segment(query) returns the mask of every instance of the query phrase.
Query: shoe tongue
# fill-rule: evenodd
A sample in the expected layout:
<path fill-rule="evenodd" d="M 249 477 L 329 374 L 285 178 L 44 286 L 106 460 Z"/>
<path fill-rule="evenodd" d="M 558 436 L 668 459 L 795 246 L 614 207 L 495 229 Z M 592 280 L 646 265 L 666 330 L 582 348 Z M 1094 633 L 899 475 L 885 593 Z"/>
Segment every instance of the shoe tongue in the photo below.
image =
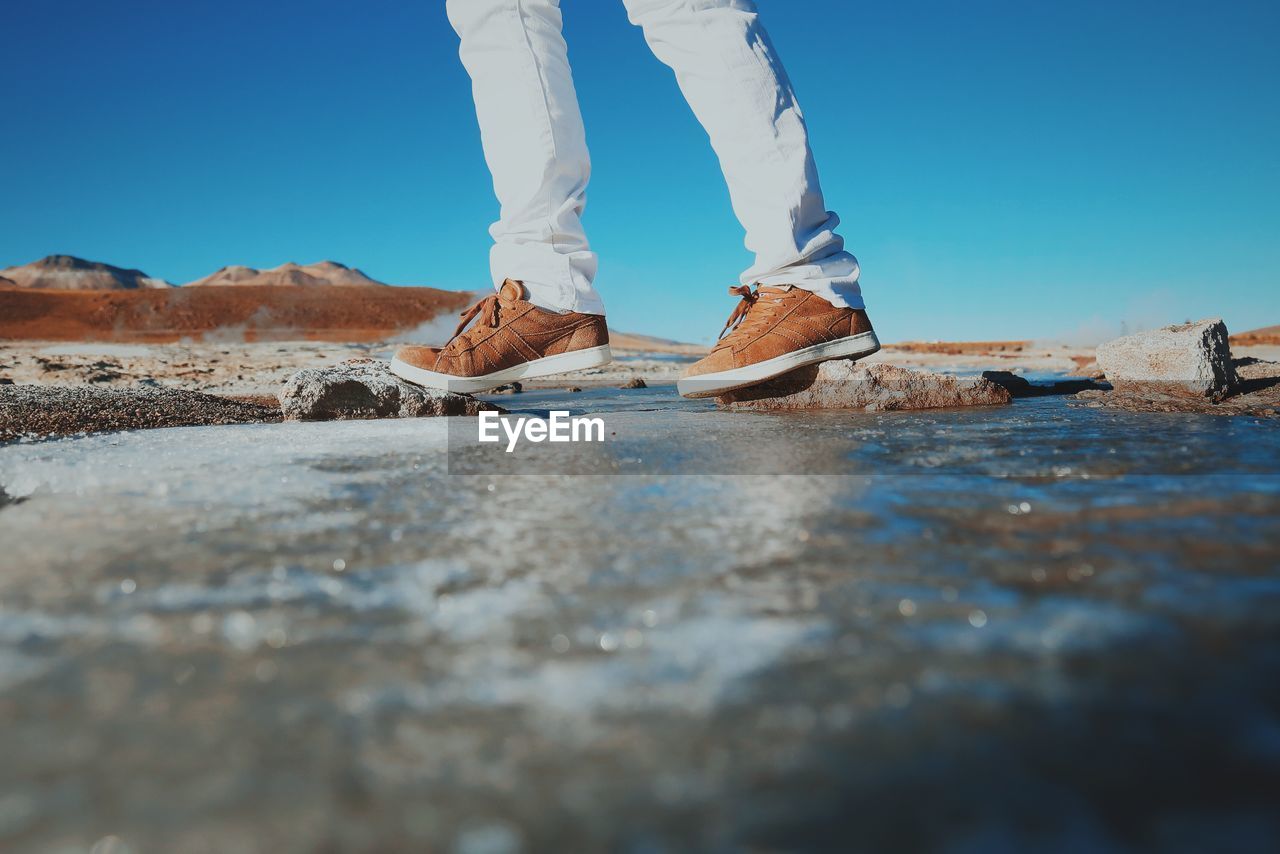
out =
<path fill-rule="evenodd" d="M 788 293 L 792 290 L 791 286 L 764 286 L 762 285 L 758 287 L 758 292 L 763 295 L 767 294 L 772 296 L 781 295 Z"/>
<path fill-rule="evenodd" d="M 506 279 L 499 290 L 499 296 L 503 301 L 510 301 L 521 300 L 525 298 L 525 289 L 521 282 L 510 279 Z"/>

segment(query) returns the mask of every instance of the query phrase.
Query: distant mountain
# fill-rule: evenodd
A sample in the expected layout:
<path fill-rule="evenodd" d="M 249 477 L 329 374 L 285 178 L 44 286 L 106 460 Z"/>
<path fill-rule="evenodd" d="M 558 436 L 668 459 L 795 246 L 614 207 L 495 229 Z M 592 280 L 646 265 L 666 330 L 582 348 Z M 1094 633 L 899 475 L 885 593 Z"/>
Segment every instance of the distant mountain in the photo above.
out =
<path fill-rule="evenodd" d="M 609 331 L 611 348 L 618 350 L 673 354 L 678 355 L 704 355 L 711 349 L 706 346 L 675 341 L 668 339 L 634 333 L 621 332 L 610 328 Z"/>
<path fill-rule="evenodd" d="M 307 287 L 342 286 L 355 287 L 381 287 L 386 285 L 369 277 L 359 270 L 328 260 L 313 264 L 301 265 L 291 262 L 272 269 L 262 270 L 244 266 L 227 266 L 201 279 L 189 283 L 184 287 L 229 286 L 274 286 Z"/>
<path fill-rule="evenodd" d="M 60 290 L 129 290 L 167 288 L 174 286 L 164 280 L 153 278 L 136 269 L 126 269 L 103 263 L 88 261 L 70 255 L 52 255 L 31 263 L 0 270 L 1 286 L 22 288 Z"/>
<path fill-rule="evenodd" d="M 1275 325 L 1230 335 L 1230 344 L 1239 346 L 1262 345 L 1275 345 L 1280 344 L 1280 325 Z"/>

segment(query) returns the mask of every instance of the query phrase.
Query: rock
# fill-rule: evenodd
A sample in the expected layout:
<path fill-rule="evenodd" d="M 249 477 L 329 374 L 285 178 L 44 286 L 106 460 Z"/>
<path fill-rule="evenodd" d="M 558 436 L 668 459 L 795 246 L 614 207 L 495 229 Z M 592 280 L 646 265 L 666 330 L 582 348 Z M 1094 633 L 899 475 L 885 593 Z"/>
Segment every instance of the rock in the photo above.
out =
<path fill-rule="evenodd" d="M 581 392 L 583 390 L 582 387 L 576 386 L 570 386 L 565 389 L 565 391 L 573 393 Z"/>
<path fill-rule="evenodd" d="M 1230 416 L 1273 416 L 1280 403 L 1280 384 L 1259 392 L 1239 395 L 1216 402 L 1212 398 L 1190 395 L 1183 391 L 1164 393 L 1147 389 L 1139 391 L 1082 391 L 1071 399 L 1091 408 L 1104 408 L 1131 412 L 1200 414 Z"/>
<path fill-rule="evenodd" d="M 728 409 L 763 410 L 859 409 L 871 411 L 889 411 L 986 405 L 1002 405 L 1010 403 L 1011 393 L 995 383 L 980 377 L 960 378 L 948 375 L 908 369 L 885 364 L 862 365 L 850 360 L 833 360 L 794 371 L 763 384 L 732 392 L 717 398 L 717 404 Z"/>
<path fill-rule="evenodd" d="M 521 383 L 517 381 L 495 387 L 488 392 L 494 394 L 515 394 L 522 393 L 523 387 Z"/>
<path fill-rule="evenodd" d="M 428 389 L 408 383 L 391 373 L 387 363 L 369 358 L 348 361 L 330 368 L 305 369 L 294 374 L 284 385 L 278 395 L 285 420 L 321 420 L 424 417 L 431 416 L 474 415 L 481 411 L 505 411 L 498 407 L 478 400 L 472 396 Z"/>
<path fill-rule="evenodd" d="M 619 387 L 621 389 L 642 389 L 648 387 L 644 379 L 640 377 L 634 377 L 622 383 Z"/>
<path fill-rule="evenodd" d="M 1237 378 L 1231 396 L 1222 399 L 1188 394 L 1184 388 L 1153 383 L 1144 383 L 1109 391 L 1086 390 L 1075 395 L 1075 400 L 1086 406 L 1137 412 L 1160 412 L 1273 417 L 1280 406 L 1280 363 L 1251 358 L 1234 360 Z"/>
<path fill-rule="evenodd" d="M 1005 389 L 1015 398 L 1020 398 L 1075 394 L 1079 392 L 1107 388 L 1090 379 L 1077 379 L 1059 380 L 1046 383 L 1032 383 L 1023 377 L 1008 371 L 983 371 L 981 376 Z"/>
<path fill-rule="evenodd" d="M 1097 363 L 1116 391 L 1190 395 L 1220 399 L 1230 393 L 1238 381 L 1232 362 L 1227 329 L 1221 319 L 1208 319 L 1122 337 L 1100 345 L 1096 352 Z"/>
<path fill-rule="evenodd" d="M 1233 360 L 1241 392 L 1255 390 L 1255 386 L 1271 386 L 1280 376 L 1280 363 L 1261 359 L 1254 357 L 1246 357 Z"/>
<path fill-rule="evenodd" d="M 19 384 L 0 387 L 0 441 L 10 441 L 25 436 L 61 436 L 88 433 L 167 427 L 275 422 L 280 420 L 280 409 L 191 391 L 170 388 L 79 386 L 72 387 Z"/>
<path fill-rule="evenodd" d="M 1009 371 L 983 371 L 981 376 L 1007 390 L 1013 398 L 1038 396 L 1038 391 L 1027 379 Z"/>

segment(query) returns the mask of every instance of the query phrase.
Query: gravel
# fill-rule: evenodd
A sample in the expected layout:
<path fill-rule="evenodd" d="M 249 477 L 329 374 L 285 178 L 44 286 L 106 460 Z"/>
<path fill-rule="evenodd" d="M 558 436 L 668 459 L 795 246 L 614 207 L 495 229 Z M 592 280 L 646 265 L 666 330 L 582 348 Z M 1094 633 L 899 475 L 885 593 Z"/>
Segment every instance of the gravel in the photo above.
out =
<path fill-rule="evenodd" d="M 278 408 L 190 391 L 142 386 L 125 388 L 92 386 L 67 387 L 16 384 L 0 386 L 0 442 L 11 442 L 23 437 L 51 437 L 100 432 L 168 427 L 257 423 L 281 421 L 281 414 Z"/>

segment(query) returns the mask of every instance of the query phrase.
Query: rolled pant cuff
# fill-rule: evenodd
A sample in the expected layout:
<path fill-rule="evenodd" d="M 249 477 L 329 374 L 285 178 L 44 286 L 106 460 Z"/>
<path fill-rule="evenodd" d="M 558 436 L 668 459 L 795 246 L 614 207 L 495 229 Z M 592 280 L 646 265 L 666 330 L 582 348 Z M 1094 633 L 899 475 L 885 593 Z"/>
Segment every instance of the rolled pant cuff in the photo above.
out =
<path fill-rule="evenodd" d="M 856 257 L 845 251 L 839 251 L 821 258 L 806 260 L 784 266 L 761 270 L 759 266 L 742 274 L 741 283 L 747 285 L 754 283 L 767 286 L 794 286 L 817 294 L 838 308 L 866 309 L 859 285 L 860 270 Z"/>
<path fill-rule="evenodd" d="M 587 250 L 565 253 L 558 252 L 548 244 L 499 244 L 492 246 L 490 259 L 491 273 L 495 288 L 500 288 L 503 281 L 508 278 L 522 282 L 527 289 L 529 302 L 540 307 L 555 311 L 572 311 L 589 314 L 605 314 L 604 303 L 591 284 L 596 271 L 597 262 L 595 254 Z"/>

